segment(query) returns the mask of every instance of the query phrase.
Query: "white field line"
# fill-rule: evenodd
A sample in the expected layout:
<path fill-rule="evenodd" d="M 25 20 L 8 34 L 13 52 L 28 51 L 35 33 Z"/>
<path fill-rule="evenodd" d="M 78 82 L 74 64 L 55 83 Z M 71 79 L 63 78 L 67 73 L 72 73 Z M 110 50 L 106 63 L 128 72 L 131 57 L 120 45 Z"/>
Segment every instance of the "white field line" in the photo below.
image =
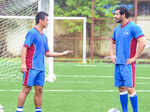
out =
<path fill-rule="evenodd" d="M 86 65 L 73 65 L 75 66 L 82 67 L 80 66 L 84 67 L 82 66 L 89 67 L 94 67 L 98 65 L 90 65 L 84 64 Z"/>
<path fill-rule="evenodd" d="M 113 76 L 109 76 L 101 75 L 87 75 L 89 76 L 83 75 L 63 75 L 59 74 L 57 75 L 56 76 L 56 77 L 60 77 L 73 78 L 113 78 Z"/>
<path fill-rule="evenodd" d="M 91 81 L 87 81 L 81 80 L 83 81 L 59 81 L 57 82 L 56 80 L 57 84 L 79 84 L 77 85 L 82 84 L 80 85 L 85 84 L 91 84 L 89 85 L 94 84 L 103 84 L 104 82 L 101 83 L 101 81 L 94 81 L 96 80 Z M 140 82 L 136 82 L 136 85 L 146 85 L 146 86 L 150 85 L 150 83 Z M 112 84 L 113 84 L 113 83 L 112 82 Z"/>
<path fill-rule="evenodd" d="M 83 75 L 69 75 L 71 74 L 67 75 L 63 75 L 59 74 L 57 75 L 56 76 L 56 77 L 60 77 L 73 78 L 113 78 L 115 76 L 107 75 L 87 75 L 89 76 Z M 136 77 L 136 79 L 148 79 L 149 81 L 150 77 L 146 77 L 138 76 L 140 77 Z"/>
<path fill-rule="evenodd" d="M 66 75 L 61 74 L 63 75 L 60 74 L 56 74 L 56 77 L 60 77 L 69 78 L 112 78 L 115 76 L 111 75 L 101 75 L 103 74 L 95 75 L 90 74 L 92 75 L 72 75 L 74 74 L 70 75 L 72 74 Z M 10 75 L 6 74 L 2 74 L 4 75 L 0 74 L 0 77 L 6 77 L 6 75 L 9 79 L 9 77 L 14 77 L 21 76 L 21 74 L 16 75 L 12 74 L 8 74 Z M 136 79 L 145 79 L 150 80 L 150 77 L 137 76 Z M 138 75 L 139 75 L 139 74 L 138 73 Z"/>
<path fill-rule="evenodd" d="M 102 67 L 113 67 L 115 65 L 111 64 L 105 64 L 101 65 L 95 64 L 90 64 L 80 63 L 82 64 L 76 63 L 72 63 L 68 62 L 70 66 L 71 65 L 77 67 L 81 67 L 81 66 L 85 67 L 83 66 L 88 67 L 89 65 L 89 67 L 93 66 L 93 67 L 97 66 L 97 67 L 101 66 Z M 54 62 L 59 66 L 64 66 L 64 63 L 58 62 Z"/>
<path fill-rule="evenodd" d="M 136 77 L 136 79 L 150 79 L 150 77 Z"/>
<path fill-rule="evenodd" d="M 118 90 L 42 90 L 45 92 L 63 92 L 61 93 L 68 92 L 66 93 L 70 92 L 83 93 L 107 93 L 118 92 Z M 19 92 L 22 90 L 0 90 L 0 92 Z M 144 93 L 150 93 L 150 90 L 136 90 L 137 92 Z"/>
<path fill-rule="evenodd" d="M 136 85 L 150 85 L 150 83 L 144 82 L 136 82 Z"/>
<path fill-rule="evenodd" d="M 77 64 L 79 63 L 75 64 L 77 63 L 72 63 L 72 65 L 69 61 L 68 63 L 69 63 L 73 66 L 79 67 L 83 66 L 84 67 L 89 67 L 87 66 L 92 67 L 98 66 L 97 67 L 99 66 L 104 67 L 114 67 L 116 65 L 112 64 L 105 64 L 101 65 L 95 64 L 84 64 L 86 63 Z M 142 64 L 138 64 L 137 66 L 136 64 L 136 68 L 142 67 L 147 68 L 148 68 L 150 67 L 145 64 L 141 65 Z M 61 62 L 54 62 L 58 65 L 63 66 L 65 65 Z"/>

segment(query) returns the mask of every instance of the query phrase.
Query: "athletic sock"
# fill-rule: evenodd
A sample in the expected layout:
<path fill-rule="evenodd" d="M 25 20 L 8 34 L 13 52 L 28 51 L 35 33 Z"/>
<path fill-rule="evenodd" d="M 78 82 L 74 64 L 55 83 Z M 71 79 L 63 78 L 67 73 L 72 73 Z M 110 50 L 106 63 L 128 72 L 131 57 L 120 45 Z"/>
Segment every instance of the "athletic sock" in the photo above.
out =
<path fill-rule="evenodd" d="M 122 107 L 122 111 L 124 112 L 128 112 L 128 92 L 126 91 L 124 92 L 120 92 L 120 102 Z"/>
<path fill-rule="evenodd" d="M 36 107 L 35 112 L 42 112 L 42 111 L 41 107 Z"/>
<path fill-rule="evenodd" d="M 17 107 L 17 108 L 16 112 L 23 112 L 23 107 Z"/>
<path fill-rule="evenodd" d="M 130 96 L 130 101 L 132 106 L 133 112 L 138 112 L 138 98 L 136 92 L 134 93 L 128 96 Z"/>

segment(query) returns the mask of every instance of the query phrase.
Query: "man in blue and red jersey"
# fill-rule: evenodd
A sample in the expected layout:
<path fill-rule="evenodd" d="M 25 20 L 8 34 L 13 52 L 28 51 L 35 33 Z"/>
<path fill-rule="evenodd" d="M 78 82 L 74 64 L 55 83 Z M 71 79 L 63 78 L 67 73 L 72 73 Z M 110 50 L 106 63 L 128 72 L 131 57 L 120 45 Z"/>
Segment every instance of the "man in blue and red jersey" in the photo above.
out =
<path fill-rule="evenodd" d="M 56 53 L 58 52 L 51 53 L 49 50 L 47 38 L 45 34 L 43 33 L 43 29 L 47 27 L 48 23 L 48 14 L 44 12 L 39 12 L 36 16 L 35 20 L 36 24 L 34 28 L 33 28 L 27 33 L 22 51 L 22 55 L 21 60 L 22 58 L 21 65 L 21 72 L 23 72 L 23 88 L 18 98 L 18 104 L 16 112 L 23 112 L 23 108 L 26 98 L 33 86 L 35 87 L 34 101 L 35 107 L 35 112 L 42 112 L 42 107 L 41 109 L 42 103 L 42 90 L 44 85 L 45 77 L 45 70 L 44 57 L 53 57 L 66 55 L 72 52 L 73 51 L 65 51 L 61 53 Z"/>
<path fill-rule="evenodd" d="M 136 59 L 139 57 L 143 50 L 145 46 L 145 41 L 143 32 L 142 32 L 140 27 L 134 23 L 130 21 L 129 20 L 129 15 L 130 15 L 128 11 L 125 7 L 118 7 L 120 8 L 116 8 L 114 17 L 117 23 L 121 23 L 115 28 L 113 35 L 113 37 L 111 43 L 111 47 L 110 52 L 112 61 L 115 65 L 115 86 L 119 88 L 120 94 L 120 102 L 122 107 L 122 111 L 124 112 L 128 112 L 128 95 L 129 93 L 130 100 L 133 110 L 133 112 L 138 112 L 138 101 L 136 92 L 135 87 L 135 67 Z M 138 47 L 136 50 L 137 42 L 138 43 Z M 115 51 L 116 49 L 116 53 Z"/>

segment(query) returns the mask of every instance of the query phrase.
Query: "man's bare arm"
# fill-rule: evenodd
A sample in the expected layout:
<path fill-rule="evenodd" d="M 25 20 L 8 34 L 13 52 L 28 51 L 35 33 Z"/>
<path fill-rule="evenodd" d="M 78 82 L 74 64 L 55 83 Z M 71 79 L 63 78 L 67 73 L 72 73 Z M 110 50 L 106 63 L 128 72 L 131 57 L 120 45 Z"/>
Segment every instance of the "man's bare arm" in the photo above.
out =
<path fill-rule="evenodd" d="M 110 46 L 111 44 L 110 49 L 110 55 L 113 63 L 114 63 L 115 65 L 116 61 L 115 48 L 115 41 L 113 40 L 111 40 L 111 42 Z"/>
<path fill-rule="evenodd" d="M 138 46 L 135 56 L 127 60 L 127 64 L 130 64 L 136 61 L 139 56 L 140 56 L 146 45 L 146 42 L 144 37 L 140 37 L 142 38 L 137 39 L 138 43 Z"/>
<path fill-rule="evenodd" d="M 27 49 L 24 45 L 22 49 L 21 60 L 21 72 L 25 72 L 27 70 L 26 65 L 26 59 Z"/>

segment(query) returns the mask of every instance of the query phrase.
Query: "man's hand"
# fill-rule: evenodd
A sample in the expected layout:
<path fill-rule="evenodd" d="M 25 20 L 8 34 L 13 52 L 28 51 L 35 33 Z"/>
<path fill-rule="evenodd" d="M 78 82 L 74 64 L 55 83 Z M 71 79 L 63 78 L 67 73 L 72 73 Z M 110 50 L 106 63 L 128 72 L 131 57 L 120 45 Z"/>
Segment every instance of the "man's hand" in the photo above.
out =
<path fill-rule="evenodd" d="M 137 60 L 135 59 L 137 58 L 133 57 L 129 59 L 128 59 L 126 63 L 127 64 L 131 64 Z"/>
<path fill-rule="evenodd" d="M 26 64 L 21 64 L 21 71 L 22 73 L 27 71 Z"/>
<path fill-rule="evenodd" d="M 46 55 L 48 57 L 56 57 L 63 56 L 69 54 L 73 53 L 72 52 L 71 50 L 67 50 L 65 51 L 60 53 L 56 52 L 48 52 L 50 51 L 46 52 L 45 56 Z"/>
<path fill-rule="evenodd" d="M 111 56 L 112 61 L 115 65 L 116 61 L 116 56 L 114 54 L 113 56 Z"/>
<path fill-rule="evenodd" d="M 73 52 L 70 50 L 66 50 L 68 51 L 65 51 L 61 54 L 64 55 L 71 54 Z"/>

